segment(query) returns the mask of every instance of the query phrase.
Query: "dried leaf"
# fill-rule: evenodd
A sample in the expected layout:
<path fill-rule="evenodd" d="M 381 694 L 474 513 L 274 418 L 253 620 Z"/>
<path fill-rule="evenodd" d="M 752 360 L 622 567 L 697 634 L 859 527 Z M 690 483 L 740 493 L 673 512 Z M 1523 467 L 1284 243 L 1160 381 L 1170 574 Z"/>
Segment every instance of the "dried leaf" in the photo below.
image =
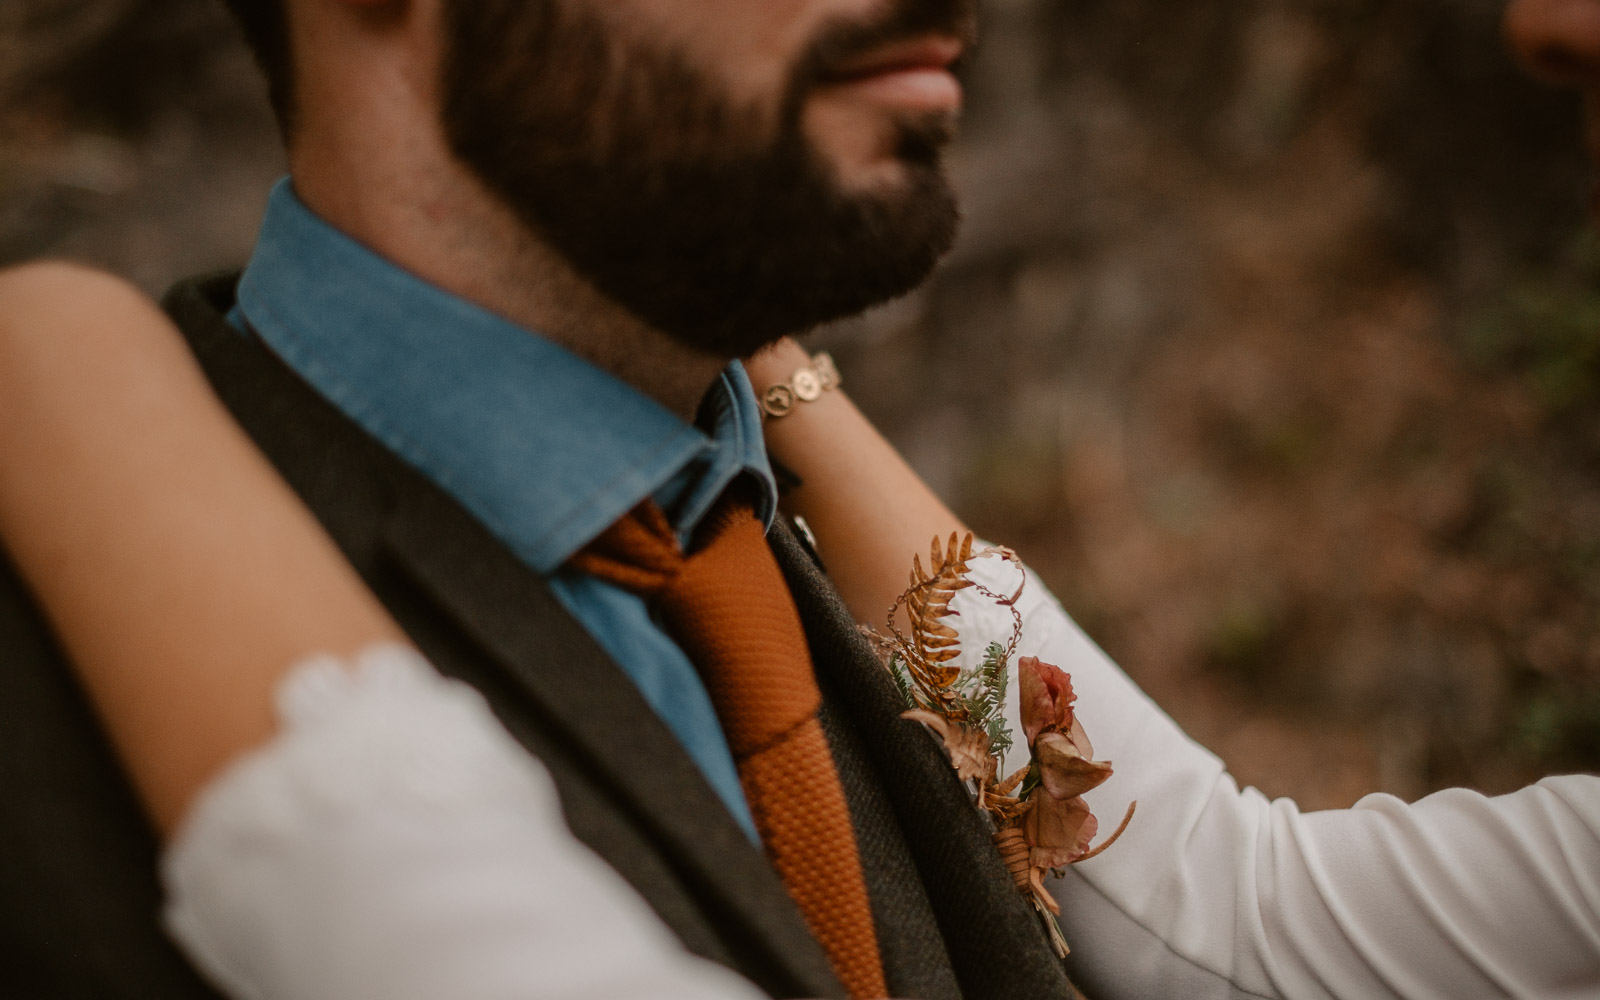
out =
<path fill-rule="evenodd" d="M 1038 868 L 1056 868 L 1068 866 L 1089 852 L 1090 845 L 1098 829 L 1098 823 L 1081 795 L 1059 800 L 1041 787 L 1031 797 L 1032 807 L 1023 819 L 1024 834 L 1030 846 L 1032 863 Z"/>
<path fill-rule="evenodd" d="M 1012 794 L 1025 779 L 1031 768 L 1024 767 L 1019 769 L 1009 777 L 995 785 L 994 792 L 999 795 L 1008 796 Z"/>
<path fill-rule="evenodd" d="M 960 614 L 950 606 L 956 593 L 974 587 L 990 600 L 999 598 L 967 577 L 974 546 L 973 536 L 952 534 L 947 542 L 935 536 L 931 541 L 926 569 L 919 554 L 913 558 L 910 585 L 888 612 L 887 627 L 893 652 L 890 669 L 910 707 L 942 717 L 954 730 L 941 730 L 953 762 L 963 777 L 993 781 L 999 755 L 1010 749 L 1012 737 L 1003 717 L 1007 659 L 1014 650 L 1021 627 L 1021 616 L 1012 608 L 1015 629 L 1010 645 L 992 644 L 982 666 L 968 670 L 956 665 L 963 652 L 961 635 L 954 623 Z M 897 627 L 895 618 L 903 607 L 912 627 L 906 635 Z"/>
<path fill-rule="evenodd" d="M 1105 782 L 1114 773 L 1110 762 L 1095 761 L 1083 755 L 1066 734 L 1046 733 L 1034 743 L 1034 755 L 1040 770 L 1040 780 L 1045 789 L 1052 797 L 1065 799 L 1080 796 Z"/>
<path fill-rule="evenodd" d="M 931 691 L 940 691 L 947 688 L 960 677 L 960 667 L 941 667 L 936 664 L 943 661 L 937 657 L 924 656 L 919 658 L 908 658 L 908 667 L 919 684 Z"/>
<path fill-rule="evenodd" d="M 923 723 L 939 736 L 960 780 L 978 780 L 984 787 L 993 781 L 998 767 L 997 761 L 989 752 L 988 734 L 980 730 L 960 726 L 933 712 L 913 709 L 902 713 L 902 718 Z"/>
<path fill-rule="evenodd" d="M 1015 826 L 1020 819 L 1033 808 L 1033 801 L 1008 796 L 985 793 L 981 806 L 990 812 L 998 827 Z"/>

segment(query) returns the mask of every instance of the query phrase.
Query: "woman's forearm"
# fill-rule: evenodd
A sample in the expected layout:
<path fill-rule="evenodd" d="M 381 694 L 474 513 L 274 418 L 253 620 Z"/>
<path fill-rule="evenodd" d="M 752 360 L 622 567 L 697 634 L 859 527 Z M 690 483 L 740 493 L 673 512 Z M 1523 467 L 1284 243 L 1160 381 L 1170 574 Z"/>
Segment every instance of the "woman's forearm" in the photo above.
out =
<path fill-rule="evenodd" d="M 273 733 L 272 691 L 283 670 L 313 649 L 345 653 L 400 634 L 312 519 L 228 416 L 169 323 L 143 296 L 114 278 L 66 265 L 38 265 L 0 274 L 0 468 L 0 537 L 48 615 L 158 826 L 169 831 L 201 784 L 235 755 L 266 740 Z"/>
<path fill-rule="evenodd" d="M 1116 762 L 1115 776 L 1085 796 L 1101 819 L 1120 816 L 1133 799 L 1139 811 L 1115 848 L 1047 882 L 1061 903 L 1077 979 L 1097 995 L 1142 996 L 1396 998 L 1588 995 L 1595 988 L 1600 948 L 1600 777 L 1562 776 L 1496 799 L 1455 788 L 1410 805 L 1388 796 L 1369 796 L 1351 809 L 1302 814 L 1293 802 L 1239 788 L 1220 760 L 1182 732 L 1071 620 L 1040 581 L 1032 580 L 1016 605 L 1025 622 L 1018 655 L 1038 655 L 1071 673 L 1079 711 L 1101 757 Z M 909 553 L 925 549 L 929 535 L 960 525 L 840 393 L 828 393 L 765 426 L 771 452 L 806 481 L 786 502 L 813 525 L 825 558 L 855 616 L 874 624 L 904 586 Z M 957 596 L 966 647 L 1003 640 L 1012 628 L 1011 608 L 963 596 Z M 788 343 L 749 366 L 756 388 L 787 381 L 807 356 Z M 1012 593 L 1020 582 L 1016 568 L 997 559 L 974 562 L 974 578 L 995 593 Z M 1013 700 L 1005 715 L 1014 731 L 1021 727 Z"/>
<path fill-rule="evenodd" d="M 1292 801 L 1240 788 L 1218 758 L 1187 736 L 1074 624 L 1039 580 L 1031 579 L 1017 606 L 1025 621 L 1019 655 L 1038 655 L 1071 673 L 1079 717 L 1093 738 L 1097 756 L 1115 763 L 1113 778 L 1084 796 L 1102 821 L 1120 816 L 1133 799 L 1139 811 L 1113 849 L 1045 882 L 1061 904 L 1075 980 L 1092 996 L 1176 996 L 1228 998 L 1324 997 L 1334 1000 L 1445 1000 L 1457 997 L 1594 996 L 1600 974 L 1600 779 L 1586 774 L 1550 778 L 1510 795 L 1489 798 L 1465 789 L 1446 790 L 1410 804 L 1386 795 L 1370 795 L 1351 808 L 1303 814 Z M 962 605 L 962 632 L 981 640 L 1002 638 L 1011 628 L 1010 609 L 973 599 Z M 1018 582 L 1015 568 L 993 559 L 975 562 L 974 578 L 994 592 L 1011 592 Z"/>
<path fill-rule="evenodd" d="M 905 588 L 913 554 L 926 554 L 932 537 L 966 530 L 960 519 L 938 499 L 841 391 L 832 391 L 780 418 L 768 418 L 764 430 L 770 454 L 802 479 L 802 485 L 785 496 L 784 509 L 803 518 L 817 534 L 819 550 L 848 608 L 859 621 L 876 625 Z M 785 340 L 747 362 L 747 370 L 758 393 L 770 385 L 787 382 L 795 371 L 809 363 L 809 355 L 793 340 Z"/>

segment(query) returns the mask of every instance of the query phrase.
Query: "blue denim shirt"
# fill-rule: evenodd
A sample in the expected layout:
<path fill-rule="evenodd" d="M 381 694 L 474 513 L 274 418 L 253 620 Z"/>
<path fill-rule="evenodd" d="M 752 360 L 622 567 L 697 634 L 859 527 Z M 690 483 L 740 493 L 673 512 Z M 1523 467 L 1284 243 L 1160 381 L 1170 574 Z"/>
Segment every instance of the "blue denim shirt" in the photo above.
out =
<path fill-rule="evenodd" d="M 410 275 L 319 219 L 296 197 L 287 178 L 273 188 L 256 248 L 239 286 L 234 322 L 253 332 L 318 391 L 377 439 L 448 492 L 548 583 L 556 596 L 628 675 L 675 734 L 748 834 L 756 836 L 730 752 L 704 686 L 687 657 L 652 619 L 642 599 L 562 566 L 568 558 L 644 499 L 655 498 L 685 542 L 728 484 L 744 473 L 760 488 L 758 513 L 771 525 L 777 492 L 764 447 L 757 401 L 741 365 L 732 362 L 711 388 L 702 411 L 703 428 L 690 425 L 635 389 L 550 341 Z"/>

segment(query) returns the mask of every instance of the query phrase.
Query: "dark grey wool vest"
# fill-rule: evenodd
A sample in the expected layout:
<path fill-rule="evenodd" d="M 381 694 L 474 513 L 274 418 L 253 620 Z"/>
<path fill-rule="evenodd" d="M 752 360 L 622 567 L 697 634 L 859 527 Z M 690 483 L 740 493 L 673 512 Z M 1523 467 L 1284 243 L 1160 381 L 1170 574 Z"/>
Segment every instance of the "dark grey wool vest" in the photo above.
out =
<path fill-rule="evenodd" d="M 433 664 L 481 690 L 507 728 L 554 775 L 571 829 L 631 883 L 690 950 L 739 971 L 775 997 L 842 997 L 843 989 L 771 867 L 738 828 L 687 754 L 628 679 L 530 571 L 453 500 L 346 419 L 257 342 L 226 325 L 235 279 L 231 276 L 180 284 L 166 302 L 216 390 L 241 424 L 317 516 L 364 579 Z M 213 998 L 160 930 L 155 840 L 46 623 L 8 562 L 0 558 L 0 995 L 10 998 Z M 825 698 L 824 721 L 849 800 L 892 994 L 919 1000 L 1043 1000 L 1072 997 L 1072 989 L 1032 912 L 1011 886 L 979 817 L 935 743 L 919 726 L 900 720 L 898 695 L 808 550 L 781 526 L 770 541 L 799 607 Z"/>

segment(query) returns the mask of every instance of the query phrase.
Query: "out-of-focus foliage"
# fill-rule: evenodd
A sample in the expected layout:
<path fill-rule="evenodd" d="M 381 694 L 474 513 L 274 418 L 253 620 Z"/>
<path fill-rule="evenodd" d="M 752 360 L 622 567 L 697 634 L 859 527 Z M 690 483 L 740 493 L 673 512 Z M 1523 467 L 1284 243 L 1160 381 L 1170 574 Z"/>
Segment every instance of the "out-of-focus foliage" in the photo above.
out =
<path fill-rule="evenodd" d="M 1587 231 L 1552 268 L 1513 280 L 1497 301 L 1482 309 L 1466 326 L 1468 355 L 1486 372 L 1505 371 L 1520 372 L 1531 398 L 1546 418 L 1566 425 L 1568 430 L 1600 446 L 1600 435 L 1593 419 L 1600 402 L 1600 241 Z"/>
<path fill-rule="evenodd" d="M 910 298 L 820 336 L 839 358 L 851 392 L 984 535 L 1017 546 L 1097 640 L 1244 779 L 1312 806 L 1339 805 L 1377 788 L 1411 796 L 1448 783 L 1502 790 L 1551 769 L 1600 767 L 1600 252 L 1583 233 L 1586 187 L 1574 100 L 1524 82 L 1501 47 L 1498 0 L 988 0 L 984 46 L 970 73 L 970 120 L 953 161 L 969 214 L 962 243 L 934 283 Z M 179 274 L 242 262 L 267 185 L 283 163 L 258 81 L 213 0 L 8 0 L 0 5 L 0 261 L 63 252 L 109 264 L 156 290 Z"/>

